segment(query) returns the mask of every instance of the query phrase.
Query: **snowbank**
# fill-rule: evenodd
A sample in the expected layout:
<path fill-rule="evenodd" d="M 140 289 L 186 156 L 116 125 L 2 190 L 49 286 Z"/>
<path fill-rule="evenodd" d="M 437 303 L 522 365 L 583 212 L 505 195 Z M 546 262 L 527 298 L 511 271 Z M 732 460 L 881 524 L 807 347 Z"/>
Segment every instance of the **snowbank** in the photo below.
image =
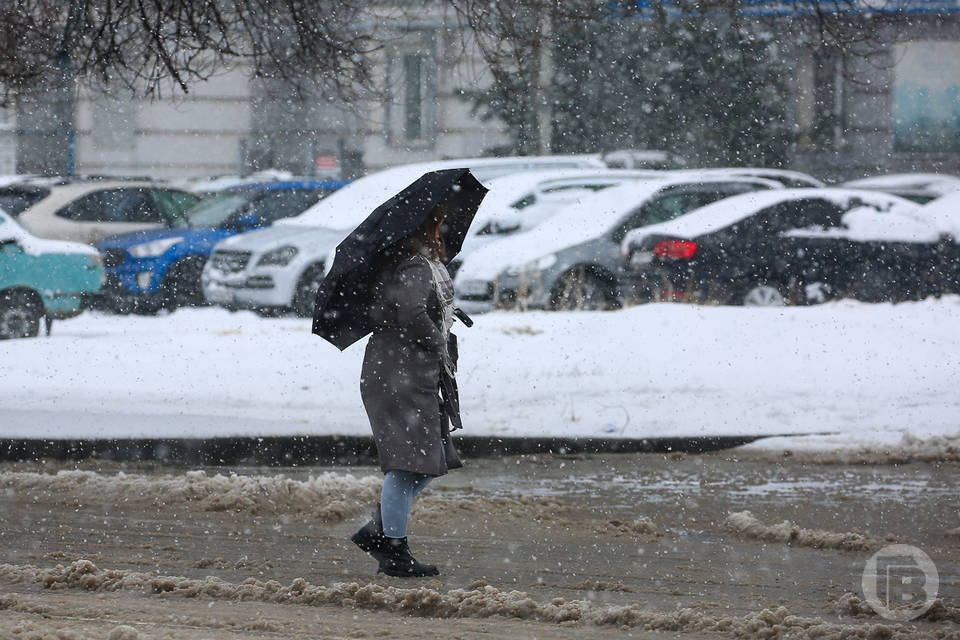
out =
<path fill-rule="evenodd" d="M 376 501 L 383 480 L 373 476 L 359 478 L 352 475 L 329 472 L 300 481 L 289 479 L 282 475 L 259 476 L 221 475 L 208 476 L 204 471 L 193 471 L 180 475 L 100 474 L 88 471 L 67 471 L 54 474 L 10 472 L 0 474 L 0 488 L 36 503 L 78 506 L 85 504 L 101 504 L 115 495 L 124 504 L 150 504 L 166 507 L 180 506 L 197 511 L 220 511 L 241 512 L 250 515 L 289 515 L 300 516 L 307 521 L 324 520 L 340 520 L 357 514 Z"/>
<path fill-rule="evenodd" d="M 306 606 L 336 606 L 435 618 L 508 618 L 558 624 L 585 624 L 633 628 L 649 631 L 694 632 L 706 635 L 758 640 L 779 637 L 826 640 L 850 640 L 916 638 L 945 639 L 955 637 L 955 632 L 946 627 L 920 631 L 914 625 L 865 622 L 854 624 L 839 624 L 792 614 L 788 608 L 765 609 L 741 616 L 708 614 L 692 607 L 665 612 L 651 612 L 646 603 L 617 606 L 593 604 L 585 600 L 568 600 L 559 597 L 541 603 L 522 591 L 501 589 L 477 582 L 465 588 L 442 592 L 428 586 L 401 588 L 376 584 L 338 583 L 328 586 L 313 585 L 301 578 L 294 579 L 289 586 L 273 580 L 265 581 L 249 578 L 237 585 L 211 576 L 202 580 L 129 571 L 101 569 L 88 560 L 79 560 L 67 566 L 60 565 L 49 569 L 0 563 L 0 582 L 37 584 L 51 590 L 71 589 L 92 592 L 136 592 L 157 597 L 260 602 Z M 8 608 L 16 608 L 16 598 L 9 598 Z M 950 612 L 941 603 L 937 610 Z"/>
<path fill-rule="evenodd" d="M 748 510 L 729 514 L 723 525 L 726 530 L 744 537 L 767 542 L 779 542 L 798 546 L 853 551 L 873 551 L 893 542 L 890 540 L 873 538 L 861 534 L 849 532 L 834 532 L 806 529 L 785 521 L 771 525 L 764 524 Z"/>
<path fill-rule="evenodd" d="M 869 438 L 860 433 L 852 432 L 833 435 L 817 435 L 765 438 L 738 448 L 739 453 L 786 456 L 798 463 L 837 464 L 899 464 L 911 462 L 960 462 L 960 431 L 952 435 L 933 435 L 926 437 L 916 437 L 908 432 L 900 435 L 895 431 L 871 434 Z"/>
<path fill-rule="evenodd" d="M 614 312 L 484 314 L 472 329 L 456 328 L 461 344 L 460 386 L 466 436 L 633 438 L 822 434 L 813 437 L 770 440 L 772 450 L 888 449 L 933 438 L 943 438 L 946 446 L 960 437 L 960 331 L 960 297 L 915 303 L 873 305 L 844 301 L 806 308 L 769 309 L 652 304 Z M 55 325 L 52 337 L 3 342 L 4 366 L 0 371 L 0 438 L 181 438 L 314 435 L 369 435 L 369 426 L 358 391 L 363 342 L 342 353 L 311 334 L 308 319 L 262 319 L 251 313 L 202 308 L 153 317 L 86 314 Z"/>

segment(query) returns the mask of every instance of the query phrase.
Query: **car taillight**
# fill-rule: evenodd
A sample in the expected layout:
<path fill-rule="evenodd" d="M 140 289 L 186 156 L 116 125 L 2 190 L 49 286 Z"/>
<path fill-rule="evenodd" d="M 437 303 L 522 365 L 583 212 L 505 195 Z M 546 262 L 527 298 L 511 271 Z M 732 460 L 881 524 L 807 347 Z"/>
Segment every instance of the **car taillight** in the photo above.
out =
<path fill-rule="evenodd" d="M 660 258 L 681 259 L 689 259 L 693 257 L 698 247 L 697 243 L 689 241 L 670 240 L 657 243 L 654 248 L 654 255 Z"/>

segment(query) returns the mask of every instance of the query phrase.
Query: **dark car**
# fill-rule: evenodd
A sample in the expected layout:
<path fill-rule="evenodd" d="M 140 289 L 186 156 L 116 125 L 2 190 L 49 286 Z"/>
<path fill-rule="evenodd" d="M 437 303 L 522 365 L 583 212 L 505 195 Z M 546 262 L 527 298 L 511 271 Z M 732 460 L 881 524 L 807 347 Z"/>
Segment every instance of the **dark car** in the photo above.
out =
<path fill-rule="evenodd" d="M 703 207 L 675 220 L 630 232 L 622 245 L 628 278 L 638 296 L 753 305 L 809 304 L 845 294 L 866 301 L 905 300 L 943 291 L 944 265 L 955 257 L 956 245 L 924 218 L 916 204 L 886 193 L 841 189 L 805 189 L 745 194 Z"/>
<path fill-rule="evenodd" d="M 202 270 L 215 244 L 224 238 L 270 225 L 276 220 L 297 215 L 346 183 L 340 182 L 300 180 L 248 184 L 212 194 L 187 211 L 183 223 L 171 229 L 141 231 L 112 236 L 96 244 L 103 256 L 107 274 L 105 286 L 98 295 L 98 305 L 120 312 L 132 311 L 150 313 L 166 308 L 201 304 L 204 299 L 200 281 Z"/>

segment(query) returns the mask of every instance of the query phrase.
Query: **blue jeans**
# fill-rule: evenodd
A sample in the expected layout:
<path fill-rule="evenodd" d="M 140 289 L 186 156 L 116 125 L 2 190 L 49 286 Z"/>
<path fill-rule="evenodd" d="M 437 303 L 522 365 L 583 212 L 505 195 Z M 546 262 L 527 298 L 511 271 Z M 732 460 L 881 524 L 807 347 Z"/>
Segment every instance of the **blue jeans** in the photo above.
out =
<path fill-rule="evenodd" d="M 432 476 L 404 471 L 394 470 L 386 473 L 381 495 L 381 515 L 384 533 L 389 538 L 401 538 L 406 537 L 410 511 L 414 499 L 432 480 Z"/>

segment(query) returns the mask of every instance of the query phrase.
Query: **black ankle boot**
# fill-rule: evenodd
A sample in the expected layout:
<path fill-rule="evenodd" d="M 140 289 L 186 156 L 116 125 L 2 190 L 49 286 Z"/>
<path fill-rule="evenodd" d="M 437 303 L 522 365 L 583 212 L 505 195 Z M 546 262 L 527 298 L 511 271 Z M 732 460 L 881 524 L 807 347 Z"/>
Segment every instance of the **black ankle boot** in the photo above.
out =
<path fill-rule="evenodd" d="M 355 533 L 351 537 L 351 541 L 364 551 L 372 555 L 379 560 L 378 554 L 384 552 L 389 539 L 383 533 L 380 504 L 378 503 L 376 510 L 373 513 L 371 520 Z"/>
<path fill-rule="evenodd" d="M 384 551 L 373 555 L 378 559 L 379 565 L 378 573 L 382 572 L 389 576 L 400 577 L 419 577 L 440 575 L 437 567 L 433 565 L 425 565 L 420 563 L 410 554 L 406 537 L 402 538 L 388 538 Z"/>

